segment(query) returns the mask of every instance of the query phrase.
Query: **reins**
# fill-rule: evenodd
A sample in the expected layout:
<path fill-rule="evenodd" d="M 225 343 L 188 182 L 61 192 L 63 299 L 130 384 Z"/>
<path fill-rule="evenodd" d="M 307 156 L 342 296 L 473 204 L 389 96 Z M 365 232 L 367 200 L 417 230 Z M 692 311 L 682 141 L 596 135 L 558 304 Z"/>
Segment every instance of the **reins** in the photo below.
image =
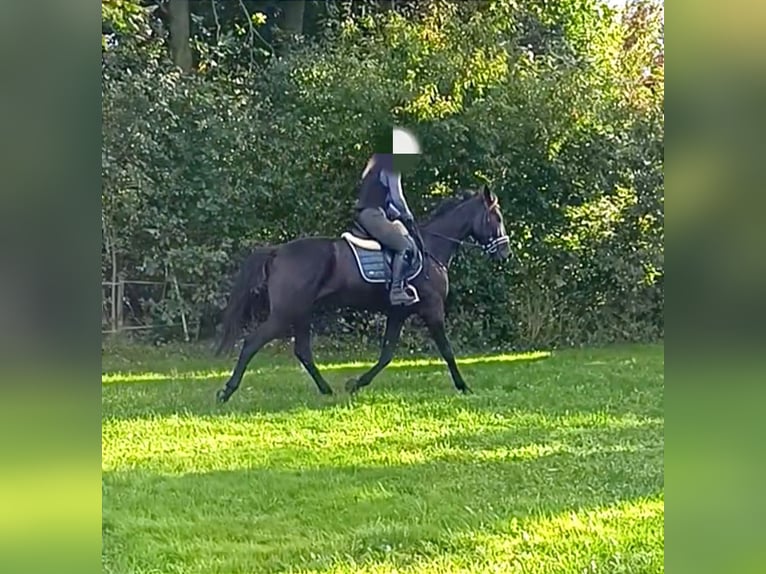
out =
<path fill-rule="evenodd" d="M 458 245 L 474 248 L 484 249 L 482 246 L 475 243 L 450 237 L 440 233 L 431 231 L 421 228 L 421 232 L 424 232 L 430 235 L 444 239 Z"/>
<path fill-rule="evenodd" d="M 495 253 L 501 245 L 507 245 L 510 241 L 508 236 L 504 234 L 492 239 L 485 244 L 481 244 L 452 237 L 418 226 L 419 232 L 428 234 L 434 237 L 437 237 L 457 245 L 476 249 L 480 249 L 486 253 L 491 254 Z M 442 268 L 446 271 L 448 266 L 442 262 L 434 255 L 422 245 L 422 249 L 425 256 L 432 259 Z M 491 211 L 497 208 L 499 203 L 496 197 L 490 206 L 489 204 L 488 210 Z"/>
<path fill-rule="evenodd" d="M 459 245 L 468 247 L 481 249 L 488 253 L 494 253 L 500 245 L 509 243 L 509 238 L 505 235 L 494 238 L 486 244 L 482 245 L 467 241 L 457 239 L 439 233 L 426 230 L 421 230 L 433 236 L 438 237 Z"/>

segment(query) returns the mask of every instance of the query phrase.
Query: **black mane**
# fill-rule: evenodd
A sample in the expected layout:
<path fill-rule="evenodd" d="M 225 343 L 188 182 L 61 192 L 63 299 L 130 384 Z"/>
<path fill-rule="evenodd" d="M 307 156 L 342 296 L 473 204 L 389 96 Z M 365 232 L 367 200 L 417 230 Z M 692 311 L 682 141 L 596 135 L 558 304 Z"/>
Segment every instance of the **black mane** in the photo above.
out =
<path fill-rule="evenodd" d="M 445 198 L 439 203 L 436 206 L 428 215 L 425 223 L 429 222 L 449 211 L 455 208 L 459 205 L 475 197 L 475 192 L 470 190 L 466 190 L 459 195 Z"/>

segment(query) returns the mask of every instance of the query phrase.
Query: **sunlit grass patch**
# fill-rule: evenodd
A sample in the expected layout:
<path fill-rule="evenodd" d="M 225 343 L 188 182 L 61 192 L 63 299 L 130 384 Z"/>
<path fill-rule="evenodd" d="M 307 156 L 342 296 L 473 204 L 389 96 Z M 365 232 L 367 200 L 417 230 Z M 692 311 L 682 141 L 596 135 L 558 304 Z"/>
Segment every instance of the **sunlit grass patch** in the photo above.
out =
<path fill-rule="evenodd" d="M 411 360 L 385 372 L 358 396 L 322 397 L 289 355 L 262 360 L 227 406 L 214 404 L 213 392 L 221 382 L 207 378 L 161 379 L 134 385 L 122 370 L 104 384 L 102 436 L 104 563 L 107 572 L 662 572 L 663 552 L 663 353 L 659 346 L 564 352 L 532 360 L 483 358 L 462 367 L 476 395 L 457 396 L 440 361 Z M 333 387 L 361 363 L 344 362 L 327 373 Z M 145 372 L 169 373 L 170 356 L 146 366 Z M 178 372 L 210 373 L 198 359 L 185 357 L 197 367 Z"/>
<path fill-rule="evenodd" d="M 179 371 L 175 369 L 168 373 L 146 371 L 128 372 L 112 372 L 102 374 L 102 383 L 152 382 L 167 381 L 190 380 L 224 379 L 231 374 L 231 369 L 221 370 L 205 370 Z M 505 363 L 509 362 L 541 359 L 550 357 L 552 353 L 545 351 L 536 352 L 457 358 L 458 365 L 471 365 L 485 363 Z M 388 368 L 393 369 L 409 367 L 417 367 L 440 366 L 443 361 L 439 358 L 421 358 L 417 359 L 400 359 L 392 361 Z M 374 364 L 373 360 L 354 361 L 323 363 L 318 363 L 318 367 L 325 371 L 333 371 L 351 369 L 368 368 Z M 292 365 L 297 369 L 297 365 Z"/>

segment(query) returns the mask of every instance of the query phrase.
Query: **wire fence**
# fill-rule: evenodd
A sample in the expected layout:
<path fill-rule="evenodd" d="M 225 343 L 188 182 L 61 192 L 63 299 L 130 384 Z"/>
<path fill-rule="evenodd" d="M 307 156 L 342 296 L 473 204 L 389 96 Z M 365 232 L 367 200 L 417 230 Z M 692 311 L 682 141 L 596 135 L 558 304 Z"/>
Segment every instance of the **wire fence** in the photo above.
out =
<path fill-rule="evenodd" d="M 121 278 L 117 276 L 116 280 L 102 280 L 102 336 L 112 336 L 124 333 L 156 332 L 162 330 L 177 330 L 173 337 L 180 333 L 186 342 L 200 339 L 202 329 L 207 329 L 201 309 L 194 311 L 194 306 L 189 304 L 192 298 L 181 290 L 198 288 L 199 284 L 178 282 L 171 275 L 165 280 L 152 280 Z M 383 328 L 384 318 L 374 313 L 350 310 L 325 310 L 316 314 L 312 323 L 313 333 L 340 335 L 355 333 L 377 338 Z M 173 298 L 172 315 L 176 320 L 168 320 L 162 310 L 169 298 Z"/>
<path fill-rule="evenodd" d="M 164 281 L 131 279 L 118 279 L 114 281 L 102 281 L 102 336 L 134 331 L 147 331 L 179 327 L 183 330 L 184 338 L 188 341 L 198 333 L 200 322 L 198 318 L 190 318 L 181 304 L 179 312 L 181 322 L 167 322 L 157 323 L 151 320 L 149 308 L 154 305 L 160 304 L 172 293 L 181 303 L 182 299 L 180 288 L 197 288 L 196 284 L 178 282 L 173 278 Z"/>

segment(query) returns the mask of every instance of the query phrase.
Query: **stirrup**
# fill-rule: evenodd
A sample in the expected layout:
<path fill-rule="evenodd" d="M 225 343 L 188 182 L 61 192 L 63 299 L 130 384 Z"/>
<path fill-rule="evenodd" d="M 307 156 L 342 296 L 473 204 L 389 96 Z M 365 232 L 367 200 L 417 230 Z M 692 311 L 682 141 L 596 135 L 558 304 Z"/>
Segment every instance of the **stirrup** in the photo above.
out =
<path fill-rule="evenodd" d="M 412 297 L 413 304 L 420 301 L 419 294 L 416 288 L 412 285 L 406 284 L 403 291 Z"/>
<path fill-rule="evenodd" d="M 415 304 L 420 301 L 419 295 L 417 289 L 411 285 L 406 285 L 400 288 L 393 288 L 389 294 L 389 299 L 392 305 L 403 305 L 407 306 Z"/>

